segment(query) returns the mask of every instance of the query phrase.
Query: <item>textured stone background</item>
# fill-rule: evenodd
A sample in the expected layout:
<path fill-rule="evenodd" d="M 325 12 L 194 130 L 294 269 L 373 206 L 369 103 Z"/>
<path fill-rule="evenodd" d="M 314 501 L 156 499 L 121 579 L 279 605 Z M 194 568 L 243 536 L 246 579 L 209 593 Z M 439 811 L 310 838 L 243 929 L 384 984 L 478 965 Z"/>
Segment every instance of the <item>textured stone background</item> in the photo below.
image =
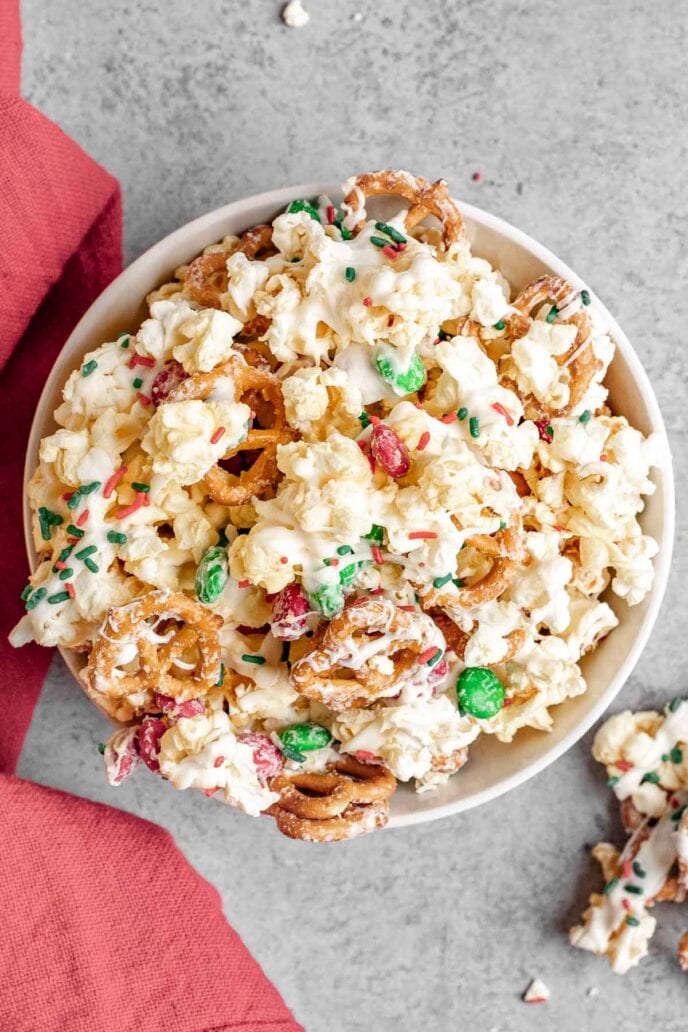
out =
<path fill-rule="evenodd" d="M 603 0 L 428 0 L 306 0 L 312 23 L 298 32 L 284 27 L 274 0 L 62 1 L 24 0 L 25 94 L 122 180 L 125 198 L 128 260 L 181 223 L 228 200 L 274 186 L 391 165 L 448 177 L 456 195 L 505 217 L 548 245 L 591 283 L 626 328 L 648 370 L 668 422 L 679 474 L 679 529 L 671 587 L 653 638 L 616 708 L 665 700 L 687 687 L 680 641 L 685 640 L 687 383 L 686 332 L 686 18 L 679 5 Z M 489 1032 L 580 1029 L 685 1030 L 685 980 L 671 956 L 680 930 L 688 924 L 685 908 L 658 907 L 660 925 L 649 959 L 621 981 L 600 959 L 569 949 L 564 932 L 598 878 L 584 844 L 621 833 L 600 772 L 589 758 L 589 737 L 538 778 L 488 806 L 452 819 L 315 850 L 277 838 L 269 822 L 253 821 L 194 795 L 174 793 L 143 775 L 114 792 L 103 785 L 96 745 L 106 727 L 56 659 L 24 751 L 22 775 L 137 812 L 168 827 L 190 859 L 224 894 L 226 913 L 310 1032 L 414 1030 Z M 547 1007 L 527 1008 L 518 998 L 529 977 L 537 972 L 553 990 Z"/>

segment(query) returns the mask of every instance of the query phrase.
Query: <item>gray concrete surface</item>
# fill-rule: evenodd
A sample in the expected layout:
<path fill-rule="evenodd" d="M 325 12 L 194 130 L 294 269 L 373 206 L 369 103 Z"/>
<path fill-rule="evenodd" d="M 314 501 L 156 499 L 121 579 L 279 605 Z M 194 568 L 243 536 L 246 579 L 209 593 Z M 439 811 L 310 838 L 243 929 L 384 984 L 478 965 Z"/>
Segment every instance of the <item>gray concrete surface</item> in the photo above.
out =
<path fill-rule="evenodd" d="M 684 651 L 688 570 L 686 279 L 686 10 L 679 5 L 601 0 L 428 0 L 305 0 L 313 19 L 303 31 L 285 29 L 274 0 L 158 0 L 24 2 L 25 94 L 122 180 L 125 197 L 128 259 L 189 218 L 232 198 L 282 184 L 393 164 L 449 179 L 457 195 L 505 217 L 554 249 L 591 283 L 626 328 L 647 367 L 663 408 L 677 458 L 679 527 L 672 582 L 655 634 L 617 706 L 660 702 L 687 688 Z M 340 847 L 313 849 L 276 838 L 271 827 L 141 776 L 115 792 L 103 786 L 96 747 L 104 725 L 56 659 L 29 735 L 20 774 L 145 815 L 169 828 L 194 865 L 223 892 L 227 914 L 310 1032 L 417 1032 L 524 1032 L 531 1029 L 678 1032 L 687 1028 L 686 983 L 672 956 L 679 932 L 688 922 L 686 909 L 663 905 L 650 959 L 621 980 L 603 962 L 568 948 L 564 932 L 598 878 L 584 844 L 621 833 L 600 773 L 589 757 L 590 736 L 538 778 L 487 807 L 443 822 L 378 835 Z M 518 996 L 533 973 L 545 979 L 553 994 L 546 1007 L 525 1007 Z"/>

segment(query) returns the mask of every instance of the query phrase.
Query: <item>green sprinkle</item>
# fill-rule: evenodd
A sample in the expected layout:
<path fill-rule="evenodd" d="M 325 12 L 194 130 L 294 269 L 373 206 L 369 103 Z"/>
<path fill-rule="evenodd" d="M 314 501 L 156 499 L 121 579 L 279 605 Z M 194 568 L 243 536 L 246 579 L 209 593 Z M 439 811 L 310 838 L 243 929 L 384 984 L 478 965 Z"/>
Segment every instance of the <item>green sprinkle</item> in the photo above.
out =
<path fill-rule="evenodd" d="M 625 924 L 632 927 L 636 927 L 640 925 L 640 921 L 638 918 L 631 916 L 627 916 Z"/>
<path fill-rule="evenodd" d="M 669 762 L 670 758 L 670 754 L 666 753 L 665 753 L 661 755 L 661 758 L 662 762 Z"/>
<path fill-rule="evenodd" d="M 493 328 L 499 331 L 504 330 L 506 326 L 506 322 L 503 320 L 499 320 L 497 323 L 493 324 Z"/>
<path fill-rule="evenodd" d="M 438 332 L 438 339 L 441 341 L 446 341 L 451 339 L 451 335 L 446 331 L 439 329 Z"/>
<path fill-rule="evenodd" d="M 72 537 L 81 538 L 83 537 L 85 533 L 82 529 L 77 527 L 73 524 L 69 524 L 66 529 L 68 535 Z"/>
<path fill-rule="evenodd" d="M 94 481 L 90 483 L 83 485 L 79 488 L 80 495 L 88 495 L 92 493 L 98 489 L 101 485 L 101 481 Z"/>
<path fill-rule="evenodd" d="M 649 772 L 644 774 L 641 780 L 641 784 L 646 783 L 659 784 L 660 780 L 660 775 L 656 772 Z"/>
<path fill-rule="evenodd" d="M 641 864 L 637 861 L 633 861 L 632 868 L 634 872 L 638 877 L 642 878 L 646 878 L 646 872 L 643 868 Z"/>
<path fill-rule="evenodd" d="M 452 575 L 453 574 L 449 573 L 445 575 L 435 578 L 432 583 L 434 588 L 439 589 L 452 580 Z"/>
<path fill-rule="evenodd" d="M 126 350 L 129 346 L 129 336 L 125 334 L 123 340 L 120 340 L 120 347 Z"/>
<path fill-rule="evenodd" d="M 22 601 L 26 601 L 30 595 L 33 590 L 33 586 L 29 582 L 25 587 L 21 593 L 20 597 Z"/>
<path fill-rule="evenodd" d="M 65 562 L 69 557 L 73 551 L 74 545 L 67 545 L 60 553 L 58 559 L 59 562 Z"/>
<path fill-rule="evenodd" d="M 103 755 L 105 751 L 105 743 L 101 742 L 99 742 L 97 747 L 98 751 L 101 755 Z"/>
<path fill-rule="evenodd" d="M 345 277 L 348 282 L 353 282 L 356 277 L 356 272 L 355 268 L 351 267 L 347 267 L 345 271 Z"/>
<path fill-rule="evenodd" d="M 462 588 L 465 586 L 465 582 L 462 579 L 458 578 L 453 578 L 452 581 L 457 588 Z"/>
<path fill-rule="evenodd" d="M 107 539 L 110 543 L 117 544 L 123 544 L 127 542 L 127 534 L 115 531 L 109 531 L 107 534 Z"/>
<path fill-rule="evenodd" d="M 264 657 L 259 655 L 243 654 L 241 657 L 242 660 L 247 663 L 251 663 L 257 665 L 263 665 L 266 661 Z"/>
<path fill-rule="evenodd" d="M 432 667 L 436 665 L 440 660 L 443 657 L 444 653 L 442 649 L 438 649 L 436 653 L 428 660 L 426 664 L 428 667 Z"/>
<path fill-rule="evenodd" d="M 384 539 L 384 531 L 382 526 L 373 524 L 370 531 L 364 535 L 365 539 L 371 540 L 378 544 L 382 544 Z"/>
<path fill-rule="evenodd" d="M 286 663 L 289 668 L 290 665 L 290 652 L 291 642 L 288 640 L 283 641 L 280 659 L 280 662 Z"/>
<path fill-rule="evenodd" d="M 358 418 L 363 428 L 366 429 L 370 424 L 370 419 L 367 412 L 364 411 L 359 414 Z"/>
<path fill-rule="evenodd" d="M 132 482 L 131 487 L 135 492 L 144 493 L 148 493 L 150 490 L 150 485 L 148 484 L 137 482 Z"/>
<path fill-rule="evenodd" d="M 686 804 L 678 809 L 672 814 L 670 819 L 673 821 L 677 821 L 681 819 L 686 809 Z"/>
<path fill-rule="evenodd" d="M 591 416 L 591 411 L 586 409 L 579 417 L 579 422 L 582 424 L 586 424 L 590 420 Z"/>
<path fill-rule="evenodd" d="M 99 567 L 91 558 L 87 558 L 84 560 L 84 564 L 88 570 L 92 573 L 99 573 Z"/>
<path fill-rule="evenodd" d="M 91 360 L 82 367 L 81 372 L 82 377 L 87 377 L 94 372 L 97 367 L 97 360 Z"/>
<path fill-rule="evenodd" d="M 474 416 L 470 418 L 469 422 L 469 426 L 470 436 L 476 440 L 480 435 L 480 427 L 479 418 Z"/>
<path fill-rule="evenodd" d="M 586 289 L 582 289 L 580 293 L 580 297 L 581 301 L 584 306 L 589 306 L 591 302 L 590 294 Z"/>
<path fill-rule="evenodd" d="M 668 708 L 671 713 L 675 712 L 681 705 L 684 700 L 679 698 L 674 698 L 669 704 Z"/>
<path fill-rule="evenodd" d="M 376 222 L 375 227 L 377 230 L 386 234 L 396 243 L 406 243 L 408 239 L 397 230 L 394 227 L 382 222 Z"/>
<path fill-rule="evenodd" d="M 643 888 L 629 883 L 624 885 L 624 890 L 628 893 L 639 895 L 643 894 Z"/>
<path fill-rule="evenodd" d="M 50 527 L 62 525 L 63 517 L 56 513 L 44 507 L 40 507 L 38 511 L 38 516 L 41 532 L 42 540 L 50 541 Z"/>
<path fill-rule="evenodd" d="M 67 580 L 73 575 L 74 571 L 72 568 L 67 567 L 59 572 L 58 576 L 61 581 Z"/>
<path fill-rule="evenodd" d="M 388 241 L 381 237 L 375 236 L 370 236 L 370 242 L 379 248 L 385 247 L 389 245 Z"/>
<path fill-rule="evenodd" d="M 224 683 L 225 675 L 225 665 L 221 661 L 220 666 L 220 671 L 218 680 L 213 687 L 222 687 Z"/>
<path fill-rule="evenodd" d="M 300 256 L 295 256 L 290 260 L 292 264 L 293 263 L 298 263 L 302 260 Z"/>
<path fill-rule="evenodd" d="M 68 591 L 64 591 L 52 595 L 47 598 L 48 603 L 53 604 L 57 604 L 66 601 L 71 597 Z"/>
<path fill-rule="evenodd" d="M 677 745 L 671 749 L 670 756 L 671 762 L 674 764 L 678 764 L 682 763 L 683 757 L 682 751 Z"/>
<path fill-rule="evenodd" d="M 554 305 L 546 317 L 546 323 L 552 324 L 555 320 L 558 314 L 558 308 Z"/>
<path fill-rule="evenodd" d="M 619 883 L 619 877 L 611 879 L 604 887 L 602 891 L 604 895 L 610 895 Z"/>
<path fill-rule="evenodd" d="M 554 429 L 551 425 L 547 425 L 545 428 L 545 432 L 548 437 L 553 438 L 554 434 Z"/>
<path fill-rule="evenodd" d="M 140 377 L 138 377 L 133 380 L 132 385 L 135 389 L 138 389 L 142 387 L 143 381 Z"/>
<path fill-rule="evenodd" d="M 606 782 L 608 787 L 614 787 L 620 780 L 619 776 L 610 776 Z"/>
<path fill-rule="evenodd" d="M 76 559 L 83 560 L 96 553 L 97 551 L 97 546 L 92 545 L 83 549 L 74 555 Z"/>
<path fill-rule="evenodd" d="M 464 420 L 468 414 L 468 409 L 462 406 L 458 411 L 457 415 L 460 422 Z"/>
<path fill-rule="evenodd" d="M 218 540 L 217 545 L 222 547 L 226 547 L 229 542 L 226 533 L 226 528 L 221 528 L 218 532 Z"/>
<path fill-rule="evenodd" d="M 292 748 L 288 746 L 283 746 L 282 751 L 285 756 L 290 759 L 296 762 L 301 763 L 305 761 L 306 757 L 305 755 Z"/>
<path fill-rule="evenodd" d="M 348 545 L 340 545 L 336 550 L 338 555 L 342 556 L 343 555 L 353 554 L 353 548 Z"/>
<path fill-rule="evenodd" d="M 308 201 L 304 199 L 297 199 L 290 203 L 286 210 L 287 213 L 292 213 L 304 211 L 316 222 L 321 222 L 321 220 L 317 209 Z"/>
<path fill-rule="evenodd" d="M 506 529 L 507 525 L 507 523 L 503 521 L 500 521 L 499 528 L 500 531 Z"/>
<path fill-rule="evenodd" d="M 80 501 L 81 495 L 81 489 L 79 488 L 73 492 L 71 496 L 67 501 L 67 506 L 70 510 L 74 510 L 78 505 Z"/>

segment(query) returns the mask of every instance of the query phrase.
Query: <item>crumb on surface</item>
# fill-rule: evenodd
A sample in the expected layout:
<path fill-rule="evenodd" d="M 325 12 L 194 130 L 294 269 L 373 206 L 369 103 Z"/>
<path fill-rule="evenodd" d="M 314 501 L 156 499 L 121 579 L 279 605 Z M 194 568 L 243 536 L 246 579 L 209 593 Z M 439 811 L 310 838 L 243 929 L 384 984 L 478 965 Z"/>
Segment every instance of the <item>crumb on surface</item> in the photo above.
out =
<path fill-rule="evenodd" d="M 543 981 L 537 977 L 531 980 L 522 996 L 523 1003 L 543 1003 L 548 1001 L 550 996 L 550 991 Z"/>
<path fill-rule="evenodd" d="M 281 13 L 282 19 L 287 26 L 291 28 L 300 28 L 305 26 L 310 20 L 310 16 L 307 10 L 303 6 L 300 0 L 290 0 L 283 9 Z"/>

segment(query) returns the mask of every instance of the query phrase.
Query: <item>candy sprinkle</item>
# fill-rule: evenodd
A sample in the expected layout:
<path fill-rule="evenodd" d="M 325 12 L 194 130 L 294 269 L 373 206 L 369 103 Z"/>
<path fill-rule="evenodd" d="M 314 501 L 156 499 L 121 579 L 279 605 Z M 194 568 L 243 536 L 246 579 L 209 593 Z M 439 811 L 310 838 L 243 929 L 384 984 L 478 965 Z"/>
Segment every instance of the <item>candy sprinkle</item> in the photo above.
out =
<path fill-rule="evenodd" d="M 613 878 L 603 887 L 602 891 L 604 895 L 610 895 L 619 883 L 620 878 Z"/>
<path fill-rule="evenodd" d="M 85 567 L 92 573 L 99 573 L 99 567 L 91 558 L 85 558 L 84 563 Z"/>
<path fill-rule="evenodd" d="M 451 412 L 446 414 L 441 417 L 441 423 L 449 424 L 457 420 L 458 416 L 456 412 Z"/>
<path fill-rule="evenodd" d="M 469 423 L 469 430 L 471 438 L 477 439 L 480 435 L 480 425 L 479 418 L 474 416 L 470 418 Z"/>
<path fill-rule="evenodd" d="M 395 248 L 388 244 L 381 248 L 383 253 L 392 260 L 396 260 L 398 256 L 398 252 Z"/>
<path fill-rule="evenodd" d="M 384 561 L 381 550 L 378 545 L 374 545 L 371 550 L 375 564 L 382 565 Z"/>
<path fill-rule="evenodd" d="M 75 590 L 73 584 L 69 583 L 68 582 L 65 586 L 70 598 L 74 599 L 75 597 Z"/>
<path fill-rule="evenodd" d="M 499 403 L 493 403 L 492 406 L 493 410 L 497 412 L 499 415 L 503 416 L 506 421 L 507 425 L 510 427 L 514 425 L 514 421 L 512 417 L 508 411 Z"/>
<path fill-rule="evenodd" d="M 106 499 L 110 498 L 114 489 L 119 481 L 127 472 L 127 466 L 123 465 L 116 470 L 107 481 L 103 490 L 103 495 Z"/>
<path fill-rule="evenodd" d="M 213 445 L 217 444 L 218 442 L 226 432 L 226 427 L 219 426 L 214 432 L 210 439 L 210 443 Z"/>
<path fill-rule="evenodd" d="M 411 532 L 408 535 L 409 540 L 428 540 L 437 538 L 437 532 L 429 531 L 417 531 Z"/>
<path fill-rule="evenodd" d="M 443 651 L 437 646 L 433 646 L 418 655 L 418 664 L 428 664 Z"/>
<path fill-rule="evenodd" d="M 439 589 L 441 588 L 452 580 L 452 573 L 447 573 L 446 575 L 435 578 L 432 583 L 434 588 Z"/>
<path fill-rule="evenodd" d="M 214 687 L 222 687 L 224 683 L 225 675 L 225 665 L 221 661 L 220 666 L 220 671 L 219 675 L 218 680 L 214 685 Z"/>
<path fill-rule="evenodd" d="M 684 700 L 680 698 L 675 698 L 670 702 L 668 707 L 670 712 L 675 712 L 681 705 Z"/>
<path fill-rule="evenodd" d="M 47 598 L 48 603 L 53 604 L 58 604 L 65 601 L 69 600 L 70 596 L 69 592 L 65 590 L 52 595 Z"/>
<path fill-rule="evenodd" d="M 348 282 L 353 282 L 356 277 L 356 272 L 355 268 L 351 267 L 347 267 L 345 271 L 345 277 Z"/>
<path fill-rule="evenodd" d="M 586 409 L 579 417 L 579 422 L 584 425 L 590 420 L 591 416 L 591 411 Z"/>
<path fill-rule="evenodd" d="M 659 784 L 660 780 L 660 775 L 656 772 L 648 772 L 644 774 L 641 780 L 641 784 L 646 783 Z"/>
<path fill-rule="evenodd" d="M 144 406 L 148 406 L 152 404 L 151 398 L 145 395 L 138 390 L 136 396 L 140 403 L 144 405 Z"/>
<path fill-rule="evenodd" d="M 460 407 L 457 414 L 459 421 L 464 421 L 468 413 L 468 409 L 464 407 Z"/>
<path fill-rule="evenodd" d="M 137 389 L 141 388 L 143 384 L 143 380 L 139 377 L 136 377 L 132 382 L 132 386 L 136 389 Z"/>
<path fill-rule="evenodd" d="M 148 493 L 150 490 L 150 485 L 145 483 L 139 482 L 132 482 L 131 486 L 134 491 L 138 493 Z"/>
<path fill-rule="evenodd" d="M 68 535 L 77 539 L 82 538 L 85 532 L 73 524 L 69 524 L 66 529 Z"/>
<path fill-rule="evenodd" d="M 73 576 L 74 572 L 73 568 L 67 567 L 63 567 L 65 568 L 61 569 L 58 575 L 60 580 L 64 581 Z"/>
<path fill-rule="evenodd" d="M 682 751 L 679 746 L 674 746 L 670 753 L 670 759 L 673 764 L 678 764 L 682 763 L 683 757 Z"/>
<path fill-rule="evenodd" d="M 115 544 L 123 544 L 127 542 L 127 534 L 111 530 L 107 534 L 107 538 L 108 542 Z"/>
<path fill-rule="evenodd" d="M 368 296 L 364 298 L 362 302 L 364 306 L 369 307 L 372 305 L 372 298 Z"/>
<path fill-rule="evenodd" d="M 493 323 L 493 328 L 499 331 L 505 330 L 506 326 L 506 322 L 503 320 L 499 320 L 499 321 L 494 324 Z"/>
<path fill-rule="evenodd" d="M 636 860 L 632 865 L 633 872 L 640 878 L 645 878 L 647 873 L 643 868 L 641 864 Z"/>
<path fill-rule="evenodd" d="M 416 447 L 418 451 L 423 451 L 427 446 L 431 438 L 429 431 L 424 431 L 420 438 Z"/>
<path fill-rule="evenodd" d="M 97 360 L 90 360 L 89 362 L 85 363 L 81 370 L 82 377 L 87 377 L 93 373 L 97 367 Z"/>
<path fill-rule="evenodd" d="M 137 353 L 133 353 L 131 358 L 128 364 L 129 368 L 133 368 L 138 365 L 150 368 L 155 367 L 155 361 L 153 358 L 142 356 Z"/>
<path fill-rule="evenodd" d="M 482 180 L 482 175 L 479 171 L 475 171 L 472 175 L 472 177 L 471 177 L 474 182 L 478 182 Z"/>
<path fill-rule="evenodd" d="M 381 222 L 375 222 L 375 229 L 387 235 L 397 244 L 406 244 L 406 239 L 399 231 L 389 224 Z"/>
<path fill-rule="evenodd" d="M 640 925 L 640 920 L 633 916 L 628 916 L 626 919 L 626 924 L 632 927 L 636 927 Z"/>
<path fill-rule="evenodd" d="M 363 411 L 358 416 L 359 421 L 365 430 L 371 423 L 370 417 L 367 412 Z"/>
<path fill-rule="evenodd" d="M 87 521 L 89 517 L 90 513 L 88 509 L 85 509 L 80 515 L 76 521 L 76 525 L 81 528 Z"/>
<path fill-rule="evenodd" d="M 240 657 L 244 662 L 253 664 L 258 665 L 263 665 L 266 661 L 264 657 L 259 655 L 244 654 Z"/>
<path fill-rule="evenodd" d="M 388 241 L 381 237 L 377 236 L 370 236 L 370 242 L 379 248 L 383 248 L 389 246 Z"/>
<path fill-rule="evenodd" d="M 546 317 L 546 322 L 551 325 L 555 320 L 559 314 L 558 309 L 555 304 L 553 305 Z"/>
<path fill-rule="evenodd" d="M 637 886 L 633 884 L 625 884 L 624 889 L 627 893 L 639 895 L 642 895 L 644 890 L 641 886 Z"/>
<path fill-rule="evenodd" d="M 105 750 L 105 743 L 101 742 L 97 745 L 98 752 L 102 755 L 104 754 Z"/>
<path fill-rule="evenodd" d="M 97 545 L 92 545 L 83 549 L 79 552 L 74 554 L 76 559 L 83 560 L 96 553 L 97 551 Z"/>
<path fill-rule="evenodd" d="M 47 594 L 47 589 L 42 587 L 35 590 L 26 601 L 25 607 L 27 611 L 34 609 L 43 599 Z"/>
<path fill-rule="evenodd" d="M 26 601 L 30 595 L 33 589 L 32 585 L 29 582 L 25 587 L 21 593 L 20 597 L 22 601 Z"/>
<path fill-rule="evenodd" d="M 590 294 L 586 289 L 582 289 L 580 293 L 580 297 L 581 301 L 584 306 L 589 306 L 591 302 Z"/>

